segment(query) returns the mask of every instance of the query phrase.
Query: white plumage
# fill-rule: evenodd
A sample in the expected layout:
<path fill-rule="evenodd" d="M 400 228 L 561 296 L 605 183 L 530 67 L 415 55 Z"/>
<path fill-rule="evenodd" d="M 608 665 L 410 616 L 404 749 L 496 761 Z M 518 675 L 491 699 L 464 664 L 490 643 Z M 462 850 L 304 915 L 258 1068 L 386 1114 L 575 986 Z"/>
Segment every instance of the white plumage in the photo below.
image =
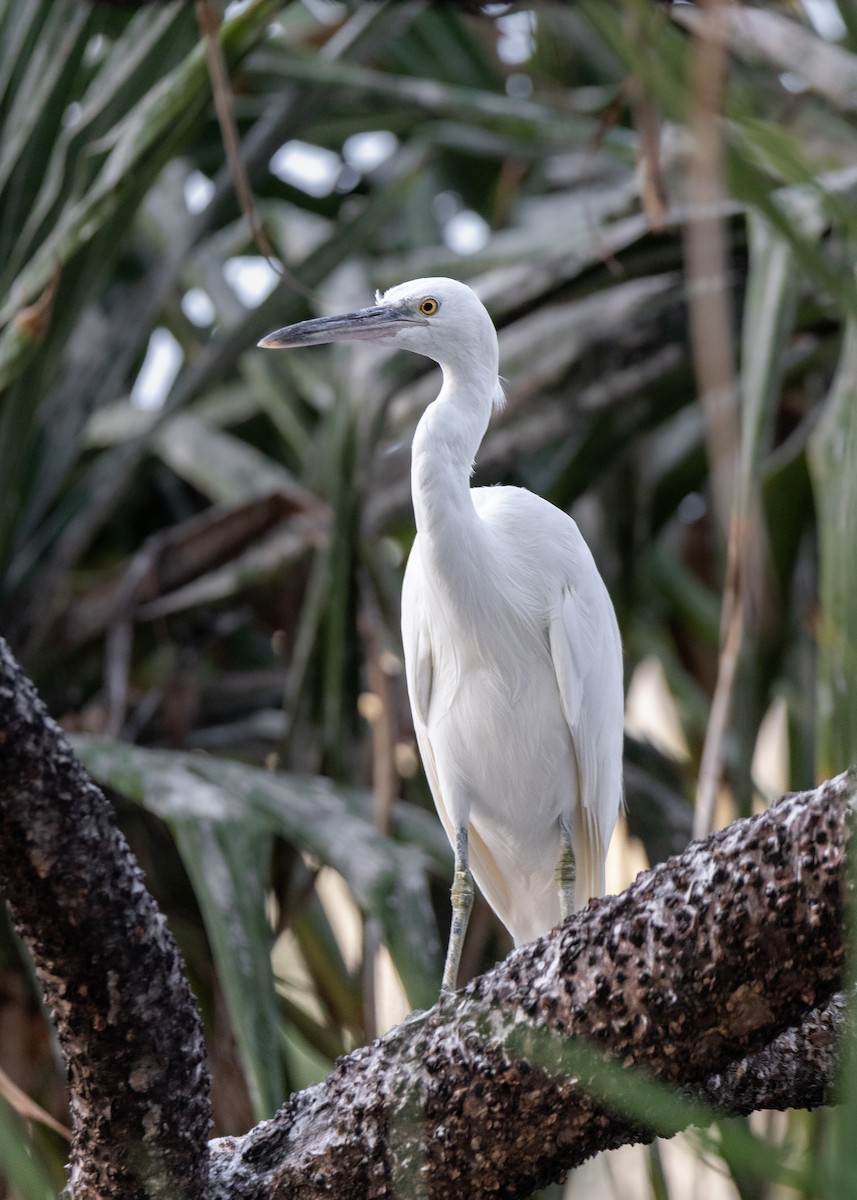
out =
<path fill-rule="evenodd" d="M 419 532 L 408 563 L 403 592 L 403 637 L 410 698 L 421 755 L 441 819 L 454 846 L 456 825 L 470 821 L 471 866 L 476 882 L 517 943 L 530 940 L 560 920 L 560 902 L 554 874 L 560 851 L 560 822 L 568 821 L 576 860 L 575 909 L 604 890 L 604 859 L 621 799 L 622 695 L 621 653 L 615 620 L 598 622 L 609 600 L 590 553 L 573 522 L 556 508 L 520 488 L 472 489 L 473 519 L 467 538 L 468 552 L 444 567 L 432 561 L 431 533 Z"/>
<path fill-rule="evenodd" d="M 263 340 L 263 346 L 303 345 L 348 338 L 376 338 L 430 357 L 443 367 L 443 388 L 419 421 L 413 442 L 412 488 L 417 534 L 407 567 L 402 596 L 402 630 L 409 694 L 420 751 L 437 809 L 456 854 L 452 929 L 443 986 L 453 988 L 472 896 L 470 873 L 517 943 L 532 939 L 604 889 L 604 861 L 621 802 L 623 713 L 622 653 L 613 606 L 588 548 L 570 516 L 526 490 L 512 487 L 470 488 L 471 466 L 495 405 L 500 401 L 497 334 L 485 309 L 470 288 L 453 280 L 432 278 L 402 284 L 388 291 L 373 308 L 289 327 Z"/>

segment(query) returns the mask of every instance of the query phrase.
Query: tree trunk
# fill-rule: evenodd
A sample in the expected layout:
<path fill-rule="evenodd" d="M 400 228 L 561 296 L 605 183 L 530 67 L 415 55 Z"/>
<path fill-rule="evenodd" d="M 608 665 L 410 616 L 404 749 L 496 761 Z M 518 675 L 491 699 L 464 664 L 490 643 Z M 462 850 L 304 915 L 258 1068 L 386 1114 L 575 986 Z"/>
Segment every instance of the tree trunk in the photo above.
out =
<path fill-rule="evenodd" d="M 202 1197 L 207 1195 L 206 1139 L 211 1125 L 202 1026 L 181 957 L 103 794 L 90 780 L 4 643 L 0 638 L 0 891 L 6 897 L 16 928 L 28 946 L 54 1020 L 67 1067 L 73 1132 L 69 1180 L 73 1200 Z"/>

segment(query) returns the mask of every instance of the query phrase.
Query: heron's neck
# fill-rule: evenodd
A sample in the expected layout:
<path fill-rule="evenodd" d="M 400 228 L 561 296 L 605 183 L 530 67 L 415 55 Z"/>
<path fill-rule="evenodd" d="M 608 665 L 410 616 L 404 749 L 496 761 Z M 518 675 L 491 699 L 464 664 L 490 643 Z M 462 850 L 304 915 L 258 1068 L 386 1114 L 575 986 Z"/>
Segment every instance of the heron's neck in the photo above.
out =
<path fill-rule="evenodd" d="M 474 458 L 489 423 L 497 382 L 496 370 L 486 375 L 464 367 L 455 369 L 443 367 L 443 387 L 437 398 L 426 410 L 417 426 L 412 449 L 412 491 L 416 525 L 424 540 L 438 538 L 445 544 L 441 547 L 447 553 L 449 539 L 460 536 L 461 529 L 478 521 L 470 495 L 470 477 Z"/>

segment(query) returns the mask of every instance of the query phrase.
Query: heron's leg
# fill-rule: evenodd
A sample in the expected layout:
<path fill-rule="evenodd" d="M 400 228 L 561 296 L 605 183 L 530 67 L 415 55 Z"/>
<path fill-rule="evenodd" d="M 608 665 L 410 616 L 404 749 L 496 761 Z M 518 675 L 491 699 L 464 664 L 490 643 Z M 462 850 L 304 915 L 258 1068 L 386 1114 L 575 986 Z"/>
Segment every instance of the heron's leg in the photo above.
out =
<path fill-rule="evenodd" d="M 442 992 L 455 991 L 463 944 L 475 893 L 473 878 L 468 865 L 468 843 L 467 824 L 456 827 L 455 861 L 453 882 L 451 890 L 452 919 L 441 988 Z"/>
<path fill-rule="evenodd" d="M 563 920 L 574 911 L 574 896 L 576 876 L 576 864 L 569 826 L 562 820 L 560 826 L 561 849 L 555 868 L 555 877 L 559 894 L 561 916 Z"/>

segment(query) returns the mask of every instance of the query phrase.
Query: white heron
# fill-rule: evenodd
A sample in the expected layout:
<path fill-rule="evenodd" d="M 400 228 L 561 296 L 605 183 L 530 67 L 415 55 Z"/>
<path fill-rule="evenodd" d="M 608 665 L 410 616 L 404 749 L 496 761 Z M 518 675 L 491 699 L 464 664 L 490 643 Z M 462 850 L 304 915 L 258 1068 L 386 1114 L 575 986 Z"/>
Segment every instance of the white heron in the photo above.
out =
<path fill-rule="evenodd" d="M 531 940 L 604 890 L 604 862 L 622 798 L 623 685 L 621 644 L 613 605 L 589 550 L 572 517 L 525 489 L 507 486 L 470 488 L 473 462 L 493 410 L 503 404 L 497 334 L 486 310 L 470 287 L 449 278 L 426 278 L 404 283 L 376 297 L 375 307 L 307 321 L 273 332 L 258 344 L 266 348 L 298 347 L 344 340 L 375 340 L 427 356 L 440 365 L 444 383 L 417 425 L 412 448 L 412 493 L 417 533 L 407 565 L 402 593 L 402 629 L 408 690 L 420 752 L 438 812 L 455 854 L 451 928 L 441 988 L 453 991 L 476 883 L 517 944 Z"/>

